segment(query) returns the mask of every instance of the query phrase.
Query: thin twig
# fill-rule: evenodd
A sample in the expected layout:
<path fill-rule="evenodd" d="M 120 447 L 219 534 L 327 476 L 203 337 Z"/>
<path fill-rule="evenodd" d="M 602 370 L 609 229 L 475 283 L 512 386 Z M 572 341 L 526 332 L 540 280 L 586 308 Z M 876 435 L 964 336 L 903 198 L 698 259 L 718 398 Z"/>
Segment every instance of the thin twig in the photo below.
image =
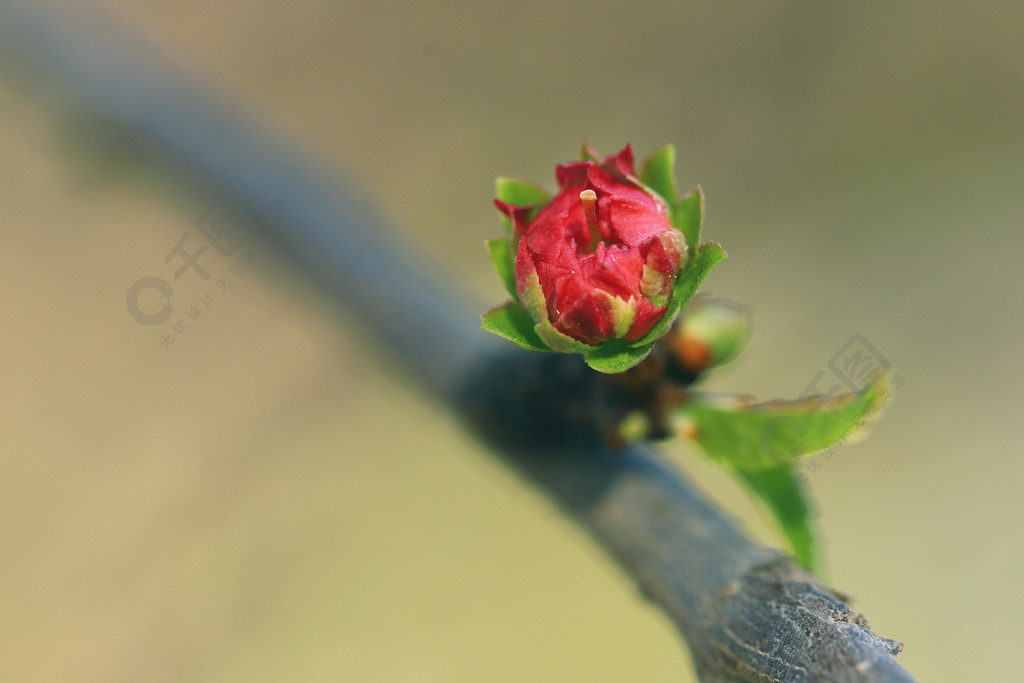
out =
<path fill-rule="evenodd" d="M 755 545 L 682 476 L 645 447 L 615 453 L 595 437 L 595 377 L 577 358 L 510 351 L 489 341 L 479 330 L 476 308 L 431 278 L 380 236 L 386 232 L 379 218 L 355 202 L 351 193 L 252 125 L 245 116 L 176 73 L 155 51 L 106 17 L 77 3 L 46 10 L 37 1 L 0 0 L 0 40 L 12 53 L 75 92 L 87 109 L 135 142 L 152 148 L 251 216 L 259 234 L 376 334 L 426 390 L 449 399 L 450 405 L 493 450 L 551 496 L 613 556 L 647 596 L 669 615 L 689 644 L 699 674 L 704 681 L 913 681 L 893 658 L 901 645 L 874 635 L 860 616 L 778 551 Z"/>

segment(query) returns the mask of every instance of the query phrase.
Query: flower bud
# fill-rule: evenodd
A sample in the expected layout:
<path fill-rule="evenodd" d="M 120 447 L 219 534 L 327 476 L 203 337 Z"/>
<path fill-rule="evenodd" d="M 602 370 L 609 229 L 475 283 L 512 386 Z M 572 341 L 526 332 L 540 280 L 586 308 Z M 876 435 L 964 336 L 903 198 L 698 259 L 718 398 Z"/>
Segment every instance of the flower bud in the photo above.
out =
<path fill-rule="evenodd" d="M 709 270 L 726 256 L 717 244 L 697 245 L 703 211 L 703 195 L 698 191 L 678 199 L 671 174 L 674 151 L 668 145 L 654 154 L 636 174 L 632 148 L 628 145 L 618 153 L 601 159 L 586 145 L 582 160 L 556 166 L 557 192 L 552 198 L 540 187 L 521 181 L 499 178 L 496 205 L 503 217 L 509 237 L 488 242 L 494 264 L 515 301 L 485 315 L 483 327 L 530 349 L 583 354 L 590 365 L 605 372 L 619 372 L 640 362 L 693 294 Z"/>
<path fill-rule="evenodd" d="M 752 322 L 750 308 L 726 299 L 701 297 L 691 301 L 671 338 L 671 345 L 674 354 L 686 370 L 695 373 L 727 363 L 743 350 L 752 333 Z"/>
<path fill-rule="evenodd" d="M 671 225 L 667 203 L 634 178 L 632 149 L 628 146 L 617 155 L 608 157 L 601 162 L 586 161 L 557 166 L 556 174 L 561 191 L 529 222 L 513 207 L 499 201 L 496 206 L 514 222 L 519 239 L 515 267 L 517 293 L 535 322 L 549 321 L 556 331 L 591 347 L 612 339 L 639 340 L 665 312 L 686 246 L 681 232 Z M 544 340 L 556 347 L 560 340 L 556 337 Z"/>

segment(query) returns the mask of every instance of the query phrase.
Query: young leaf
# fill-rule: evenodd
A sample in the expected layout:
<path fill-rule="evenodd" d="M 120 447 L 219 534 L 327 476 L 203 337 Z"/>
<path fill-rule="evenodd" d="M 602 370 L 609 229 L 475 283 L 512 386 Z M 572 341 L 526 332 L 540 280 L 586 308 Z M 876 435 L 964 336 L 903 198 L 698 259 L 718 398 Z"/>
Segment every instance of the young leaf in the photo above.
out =
<path fill-rule="evenodd" d="M 825 449 L 848 437 L 866 422 L 877 410 L 888 388 L 884 376 L 880 375 L 857 394 L 847 394 L 831 399 L 815 396 L 793 401 L 773 401 L 757 404 L 739 404 L 734 399 L 725 403 L 696 396 L 680 407 L 680 412 L 692 423 L 694 438 L 703 451 L 712 458 L 742 470 L 761 470 L 790 462 L 804 455 Z"/>
<path fill-rule="evenodd" d="M 734 470 L 736 475 L 754 495 L 758 497 L 774 518 L 787 540 L 795 558 L 809 570 L 815 571 L 817 563 L 815 532 L 811 510 L 795 464 L 790 463 L 759 470 Z"/>
<path fill-rule="evenodd" d="M 696 189 L 671 205 L 672 224 L 681 230 L 685 234 L 687 247 L 692 250 L 699 244 L 702 223 L 705 213 L 705 201 L 702 189 L 698 184 Z"/>
<path fill-rule="evenodd" d="M 668 143 L 651 153 L 643 163 L 638 174 L 639 180 L 657 193 L 667 202 L 670 207 L 674 206 L 678 200 L 674 177 L 675 147 Z"/>
<path fill-rule="evenodd" d="M 510 245 L 510 240 L 504 238 L 486 239 L 486 245 L 493 265 L 506 289 L 513 299 L 518 300 L 518 296 L 515 284 L 515 267 Z"/>
<path fill-rule="evenodd" d="M 551 351 L 550 347 L 541 340 L 534 328 L 535 324 L 518 302 L 512 301 L 490 311 L 483 316 L 481 326 L 483 330 L 505 338 L 528 350 L 541 351 Z"/>

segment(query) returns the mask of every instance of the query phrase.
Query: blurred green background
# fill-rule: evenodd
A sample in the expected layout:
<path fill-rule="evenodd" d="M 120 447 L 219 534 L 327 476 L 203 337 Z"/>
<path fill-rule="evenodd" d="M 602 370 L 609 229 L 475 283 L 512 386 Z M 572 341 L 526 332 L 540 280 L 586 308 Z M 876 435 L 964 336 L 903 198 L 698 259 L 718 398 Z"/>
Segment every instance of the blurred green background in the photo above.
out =
<path fill-rule="evenodd" d="M 906 642 L 901 662 L 923 680 L 1008 680 L 1019 671 L 1022 516 L 1022 251 L 1024 127 L 1024 10 L 1013 3 L 625 3 L 566 2 L 476 3 L 128 0 L 107 7 L 190 73 L 348 178 L 395 224 L 395 236 L 485 303 L 503 299 L 481 244 L 500 230 L 490 199 L 494 175 L 520 175 L 553 184 L 553 164 L 572 158 L 581 137 L 608 153 L 631 141 L 641 155 L 667 141 L 678 145 L 680 185 L 702 184 L 709 200 L 705 236 L 722 242 L 731 258 L 710 277 L 707 290 L 754 306 L 756 330 L 750 350 L 711 387 L 769 397 L 799 395 L 850 337 L 862 334 L 906 380 L 869 439 L 817 462 L 808 479 L 820 506 L 831 583 L 850 593 L 877 633 Z M 341 317 L 265 252 L 242 273 L 213 251 L 204 260 L 231 288 L 182 278 L 182 296 L 205 311 L 169 348 L 125 312 L 125 292 L 140 276 L 169 274 L 164 257 L 207 209 L 210 199 L 84 125 L 71 100 L 8 61 L 0 72 L 0 196 L 5 228 L 0 273 L 6 314 L 0 354 L 5 401 L 0 421 L 1 662 L 10 681 L 665 681 L 693 676 L 687 654 L 663 616 L 640 599 L 625 576 L 543 498 L 485 454 L 433 400 L 408 386 L 351 318 Z M 676 445 L 668 453 L 758 537 L 773 543 L 772 531 L 726 478 Z"/>

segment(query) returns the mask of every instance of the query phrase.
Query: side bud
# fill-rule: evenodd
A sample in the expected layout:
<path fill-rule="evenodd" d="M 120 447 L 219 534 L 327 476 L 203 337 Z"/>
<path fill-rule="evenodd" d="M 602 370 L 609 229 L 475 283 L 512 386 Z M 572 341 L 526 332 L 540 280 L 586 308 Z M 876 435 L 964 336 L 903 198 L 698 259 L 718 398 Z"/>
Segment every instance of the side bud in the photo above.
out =
<path fill-rule="evenodd" d="M 694 374 L 726 364 L 737 356 L 746 347 L 752 332 L 751 308 L 726 299 L 703 297 L 698 297 L 686 308 L 671 338 L 671 346 L 674 357 L 687 371 Z"/>

